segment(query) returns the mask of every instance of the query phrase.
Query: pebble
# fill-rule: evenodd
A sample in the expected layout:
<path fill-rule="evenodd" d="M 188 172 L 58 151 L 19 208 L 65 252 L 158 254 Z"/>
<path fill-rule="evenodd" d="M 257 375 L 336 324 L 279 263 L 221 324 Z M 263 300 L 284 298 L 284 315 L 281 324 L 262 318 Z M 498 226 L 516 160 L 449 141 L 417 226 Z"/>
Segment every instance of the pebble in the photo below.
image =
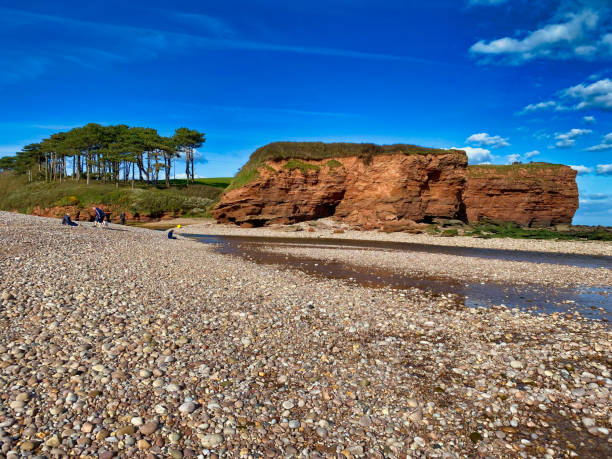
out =
<path fill-rule="evenodd" d="M 365 415 L 359 419 L 359 424 L 364 427 L 370 427 L 372 424 L 371 418 L 369 416 Z"/>
<path fill-rule="evenodd" d="M 179 408 L 179 412 L 188 414 L 193 412 L 196 408 L 196 404 L 191 401 L 190 401 L 183 403 Z"/>
<path fill-rule="evenodd" d="M 137 427 L 142 426 L 144 422 L 142 417 L 132 417 L 130 421 L 132 425 L 137 426 Z"/>
<path fill-rule="evenodd" d="M 222 442 L 223 444 L 224 439 L 221 435 L 217 434 L 208 434 L 204 436 L 203 436 L 201 440 L 201 443 L 203 447 L 208 448 L 215 448 L 221 444 Z"/>
<path fill-rule="evenodd" d="M 147 422 L 140 427 L 139 432 L 144 435 L 149 435 L 156 431 L 158 428 L 159 424 L 157 421 L 153 420 Z"/>
<path fill-rule="evenodd" d="M 294 404 L 292 400 L 287 400 L 282 403 L 282 407 L 287 410 L 291 410 L 294 406 Z"/>

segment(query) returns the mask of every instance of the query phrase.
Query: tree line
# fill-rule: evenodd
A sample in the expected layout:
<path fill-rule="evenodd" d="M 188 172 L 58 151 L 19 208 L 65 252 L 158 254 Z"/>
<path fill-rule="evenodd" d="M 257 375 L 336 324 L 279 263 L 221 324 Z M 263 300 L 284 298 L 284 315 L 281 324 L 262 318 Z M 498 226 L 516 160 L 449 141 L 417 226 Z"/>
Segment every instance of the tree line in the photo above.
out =
<path fill-rule="evenodd" d="M 178 128 L 170 138 L 159 135 L 155 129 L 142 127 L 130 127 L 124 124 L 105 126 L 94 123 L 90 123 L 85 126 L 74 128 L 66 132 L 58 132 L 40 142 L 27 145 L 13 156 L 0 157 L 0 171 L 10 170 L 18 174 L 27 174 L 30 182 L 44 176 L 45 181 L 65 180 L 69 178 L 77 180 L 85 178 L 88 185 L 93 180 L 118 184 L 122 180 L 126 182 L 136 180 L 158 185 L 162 171 L 165 181 L 165 185 L 169 188 L 173 162 L 176 168 L 176 158 L 183 157 L 185 161 L 186 184 L 195 182 L 194 163 L 195 150 L 201 147 L 205 141 L 205 134 L 185 127 Z"/>

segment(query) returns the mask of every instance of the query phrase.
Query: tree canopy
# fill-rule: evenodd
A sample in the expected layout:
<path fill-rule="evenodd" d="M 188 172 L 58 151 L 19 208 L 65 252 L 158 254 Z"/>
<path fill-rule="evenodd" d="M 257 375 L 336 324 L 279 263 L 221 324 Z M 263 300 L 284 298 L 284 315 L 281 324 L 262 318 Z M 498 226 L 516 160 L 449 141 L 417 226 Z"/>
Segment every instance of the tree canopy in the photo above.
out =
<path fill-rule="evenodd" d="M 13 156 L 0 157 L 0 171 L 12 171 L 18 174 L 28 174 L 30 181 L 43 177 L 47 180 L 63 180 L 67 178 L 93 180 L 119 183 L 120 180 L 129 181 L 138 180 L 158 184 L 161 174 L 168 187 L 172 169 L 176 164 L 176 159 L 183 157 L 185 161 L 187 183 L 195 181 L 194 164 L 195 150 L 201 147 L 205 141 L 205 133 L 183 127 L 176 130 L 173 136 L 169 137 L 160 136 L 156 129 L 141 127 L 131 127 L 122 124 L 105 126 L 95 123 L 90 123 L 85 126 L 74 128 L 66 132 L 56 133 L 38 143 L 26 145 Z"/>

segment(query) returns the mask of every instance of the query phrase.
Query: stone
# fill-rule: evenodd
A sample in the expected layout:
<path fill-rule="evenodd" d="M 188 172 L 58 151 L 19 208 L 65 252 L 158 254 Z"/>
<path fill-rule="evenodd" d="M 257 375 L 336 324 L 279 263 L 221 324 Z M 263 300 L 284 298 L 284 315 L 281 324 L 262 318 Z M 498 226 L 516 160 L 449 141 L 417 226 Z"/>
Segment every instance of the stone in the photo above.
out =
<path fill-rule="evenodd" d="M 158 421 L 153 420 L 149 421 L 140 427 L 139 432 L 144 435 L 149 435 L 156 431 L 158 429 L 159 425 Z"/>
<path fill-rule="evenodd" d="M 56 435 L 52 435 L 45 441 L 45 445 L 52 448 L 55 447 L 59 446 L 61 442 L 60 441 L 59 437 Z"/>
<path fill-rule="evenodd" d="M 144 439 L 140 439 L 142 440 L 138 440 L 137 444 L 137 448 L 141 450 L 147 450 L 151 448 L 151 444 L 146 440 Z"/>
<path fill-rule="evenodd" d="M 167 414 L 167 410 L 165 406 L 158 404 L 159 405 L 155 405 L 154 409 L 155 413 L 161 415 L 165 415 Z"/>
<path fill-rule="evenodd" d="M 287 410 L 289 410 L 293 408 L 294 406 L 294 402 L 291 400 L 287 400 L 282 403 L 282 407 Z"/>
<path fill-rule="evenodd" d="M 510 362 L 510 366 L 515 369 L 518 369 L 523 368 L 523 364 L 521 361 L 513 360 Z"/>
<path fill-rule="evenodd" d="M 583 425 L 588 428 L 591 427 L 595 426 L 595 422 L 592 418 L 584 417 L 582 420 Z"/>
<path fill-rule="evenodd" d="M 97 433 L 95 438 L 96 438 L 97 441 L 101 441 L 107 438 L 110 434 L 109 430 L 103 429 Z"/>
<path fill-rule="evenodd" d="M 300 421 L 296 420 L 290 420 L 288 424 L 289 428 L 294 429 L 298 429 L 301 425 Z"/>
<path fill-rule="evenodd" d="M 224 440 L 223 436 L 219 434 L 208 434 L 204 436 L 203 436 L 201 440 L 201 443 L 204 448 L 215 448 L 221 444 Z"/>
<path fill-rule="evenodd" d="M 144 421 L 143 421 L 142 417 L 132 417 L 131 421 L 130 419 L 131 424 L 138 427 L 143 425 Z"/>
<path fill-rule="evenodd" d="M 171 392 L 176 392 L 180 390 L 180 386 L 174 383 L 171 383 L 165 386 L 166 391 Z"/>
<path fill-rule="evenodd" d="M 117 436 L 126 435 L 130 435 L 134 434 L 134 426 L 130 425 L 129 426 L 125 426 L 120 428 L 116 430 L 115 435 Z"/>
<path fill-rule="evenodd" d="M 36 447 L 35 443 L 29 440 L 25 440 L 21 445 L 21 450 L 26 451 L 31 451 Z"/>
<path fill-rule="evenodd" d="M 196 408 L 196 404 L 192 401 L 188 401 L 179 406 L 179 412 L 186 414 L 192 413 Z"/>
<path fill-rule="evenodd" d="M 370 416 L 364 415 L 359 420 L 359 424 L 364 427 L 369 427 L 373 424 L 372 423 Z"/>

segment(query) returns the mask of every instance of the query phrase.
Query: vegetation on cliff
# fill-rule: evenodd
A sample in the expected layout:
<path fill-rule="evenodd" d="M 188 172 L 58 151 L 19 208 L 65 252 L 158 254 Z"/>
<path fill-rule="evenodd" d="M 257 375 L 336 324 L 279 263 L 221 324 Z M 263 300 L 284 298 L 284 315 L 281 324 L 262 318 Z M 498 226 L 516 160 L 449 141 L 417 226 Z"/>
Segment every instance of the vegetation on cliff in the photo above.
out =
<path fill-rule="evenodd" d="M 543 172 L 557 172 L 568 167 L 561 164 L 557 164 L 541 162 L 530 162 L 532 163 L 505 165 L 495 165 L 487 164 L 469 165 L 467 168 L 467 178 L 484 177 L 493 174 L 508 176 L 515 175 L 537 177 L 538 173 Z"/>
<path fill-rule="evenodd" d="M 257 149 L 251 156 L 249 160 L 240 170 L 228 188 L 228 190 L 241 187 L 259 178 L 258 168 L 262 167 L 267 161 L 291 160 L 303 164 L 308 164 L 298 161 L 319 160 L 356 156 L 362 158 L 366 164 L 370 162 L 373 156 L 398 154 L 411 155 L 439 155 L 454 152 L 466 155 L 463 151 L 438 149 L 405 144 L 379 145 L 368 143 L 335 143 L 313 142 L 273 142 Z M 330 168 L 336 167 L 336 163 L 331 163 Z M 301 170 L 304 167 L 295 167 Z"/>

